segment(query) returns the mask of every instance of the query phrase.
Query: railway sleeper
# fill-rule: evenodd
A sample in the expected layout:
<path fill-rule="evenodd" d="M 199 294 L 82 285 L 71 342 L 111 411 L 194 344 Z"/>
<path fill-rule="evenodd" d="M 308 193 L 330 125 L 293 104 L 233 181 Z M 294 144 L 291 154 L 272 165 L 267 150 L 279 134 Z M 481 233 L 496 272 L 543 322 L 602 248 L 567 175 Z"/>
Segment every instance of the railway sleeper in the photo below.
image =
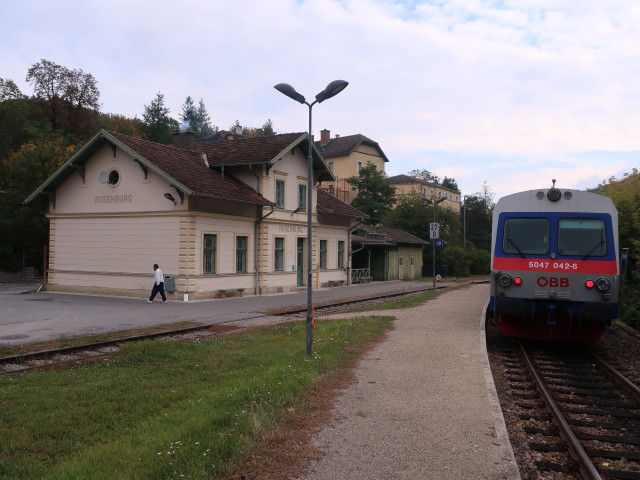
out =
<path fill-rule="evenodd" d="M 620 480 L 640 480 L 640 472 L 628 471 L 624 471 L 602 468 L 601 466 L 600 472 L 608 478 Z"/>
<path fill-rule="evenodd" d="M 592 458 L 600 457 L 607 459 L 624 459 L 636 462 L 640 461 L 640 453 L 635 451 L 621 451 L 598 449 L 593 449 L 586 447 L 585 448 L 586 453 Z"/>
<path fill-rule="evenodd" d="M 620 436 L 594 434 L 583 432 L 576 432 L 576 436 L 581 440 L 593 440 L 612 443 L 628 444 L 633 445 L 640 445 L 640 438 L 632 438 Z"/>

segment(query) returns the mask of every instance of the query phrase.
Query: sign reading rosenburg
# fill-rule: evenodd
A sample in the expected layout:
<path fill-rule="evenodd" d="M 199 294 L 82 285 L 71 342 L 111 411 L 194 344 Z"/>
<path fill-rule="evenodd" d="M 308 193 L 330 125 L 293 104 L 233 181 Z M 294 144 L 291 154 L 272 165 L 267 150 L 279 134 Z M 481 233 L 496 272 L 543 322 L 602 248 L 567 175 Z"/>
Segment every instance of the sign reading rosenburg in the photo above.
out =
<path fill-rule="evenodd" d="M 95 195 L 95 204 L 108 204 L 129 203 L 133 202 L 133 194 L 114 195 L 108 194 L 110 195 Z"/>

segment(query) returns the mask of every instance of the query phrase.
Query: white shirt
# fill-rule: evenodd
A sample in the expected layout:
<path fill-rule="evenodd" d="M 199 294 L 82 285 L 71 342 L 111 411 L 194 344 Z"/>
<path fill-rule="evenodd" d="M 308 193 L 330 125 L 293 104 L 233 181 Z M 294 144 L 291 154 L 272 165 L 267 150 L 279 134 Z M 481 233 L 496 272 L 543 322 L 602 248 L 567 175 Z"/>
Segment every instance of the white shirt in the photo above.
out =
<path fill-rule="evenodd" d="M 156 286 L 157 285 L 164 282 L 164 277 L 162 272 L 160 268 L 156 268 L 154 276 Z"/>

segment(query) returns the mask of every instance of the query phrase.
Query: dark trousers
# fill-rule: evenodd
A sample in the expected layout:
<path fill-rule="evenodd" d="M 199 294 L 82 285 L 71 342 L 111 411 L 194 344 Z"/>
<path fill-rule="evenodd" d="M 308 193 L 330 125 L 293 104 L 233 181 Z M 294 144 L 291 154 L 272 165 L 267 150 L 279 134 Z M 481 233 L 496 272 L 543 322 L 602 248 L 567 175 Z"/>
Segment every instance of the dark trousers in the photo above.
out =
<path fill-rule="evenodd" d="M 161 297 L 163 301 L 166 301 L 166 297 L 164 289 L 164 282 L 161 282 L 159 285 L 154 283 L 154 284 L 151 295 L 149 299 L 151 301 L 153 301 L 157 293 L 160 293 Z"/>

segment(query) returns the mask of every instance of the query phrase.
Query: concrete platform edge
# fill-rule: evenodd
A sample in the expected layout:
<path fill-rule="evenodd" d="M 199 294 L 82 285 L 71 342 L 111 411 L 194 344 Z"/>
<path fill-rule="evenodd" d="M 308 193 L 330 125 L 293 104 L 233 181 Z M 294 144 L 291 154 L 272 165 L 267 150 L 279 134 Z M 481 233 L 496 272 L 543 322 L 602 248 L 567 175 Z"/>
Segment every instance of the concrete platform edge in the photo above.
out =
<path fill-rule="evenodd" d="M 485 314 L 488 304 L 488 299 L 479 317 L 481 334 L 480 339 L 481 346 L 480 347 L 484 360 L 483 368 L 489 401 L 492 409 L 496 438 L 502 447 L 504 459 L 510 466 L 508 480 L 521 480 L 521 477 L 516 459 L 512 448 L 500 403 L 489 363 L 488 354 L 486 347 L 486 321 Z"/>

